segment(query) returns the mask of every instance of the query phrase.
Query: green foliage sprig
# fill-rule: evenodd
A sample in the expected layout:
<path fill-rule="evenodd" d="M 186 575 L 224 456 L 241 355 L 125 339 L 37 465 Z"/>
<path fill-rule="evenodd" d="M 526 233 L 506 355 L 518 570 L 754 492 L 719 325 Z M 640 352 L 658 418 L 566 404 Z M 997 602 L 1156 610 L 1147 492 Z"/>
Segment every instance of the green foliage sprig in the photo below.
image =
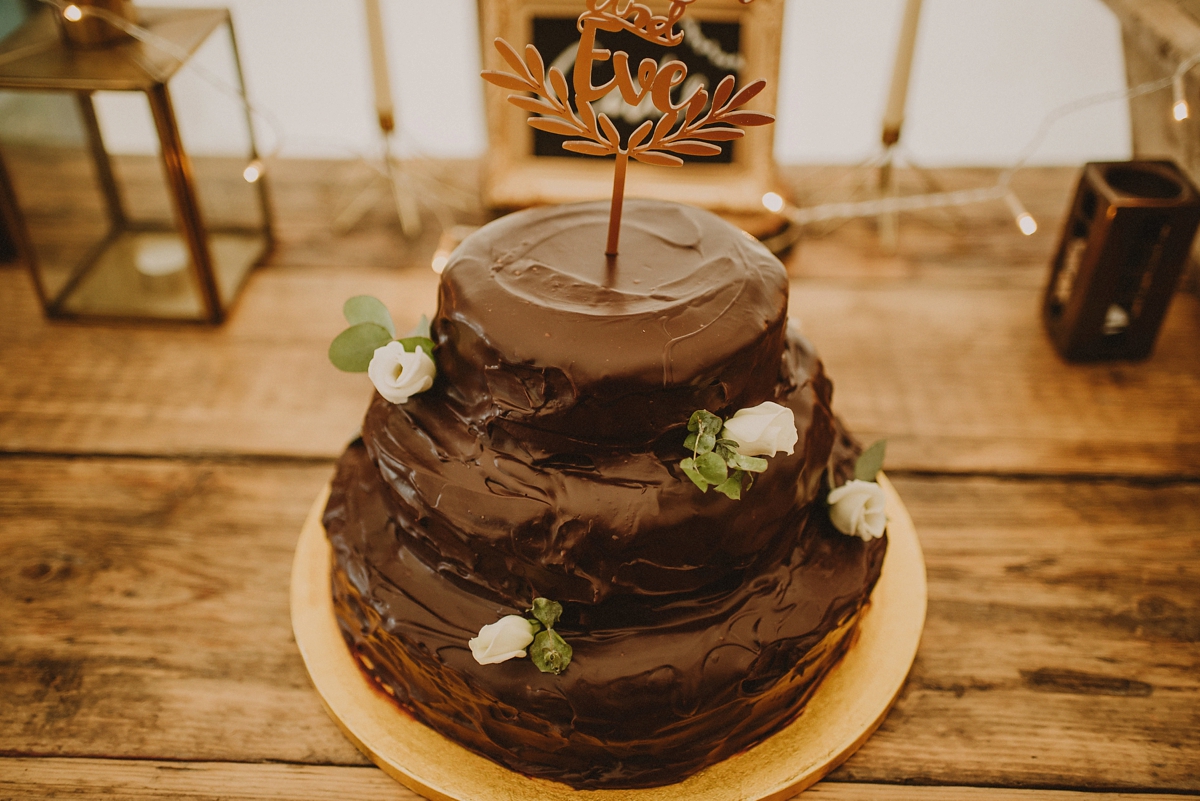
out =
<path fill-rule="evenodd" d="M 765 472 L 768 464 L 766 458 L 745 456 L 737 452 L 738 443 L 731 439 L 720 437 L 725 423 L 720 417 L 705 410 L 697 410 L 690 418 L 687 426 L 689 433 L 684 442 L 684 447 L 690 449 L 693 455 L 680 461 L 680 466 L 683 471 L 702 492 L 707 492 L 710 486 L 732 499 L 740 499 L 743 491 L 749 489 L 753 482 L 753 474 Z"/>
<path fill-rule="evenodd" d="M 883 439 L 877 441 L 864 450 L 857 459 L 855 467 L 855 479 L 864 481 L 875 482 L 878 474 L 882 469 L 886 451 L 887 440 Z"/>
<path fill-rule="evenodd" d="M 530 659 L 540 671 L 545 673 L 560 674 L 569 666 L 573 655 L 573 649 L 553 628 L 560 618 L 563 610 L 562 604 L 543 597 L 533 599 L 532 607 L 528 613 L 530 622 L 536 633 L 533 641 L 528 650 Z"/>
<path fill-rule="evenodd" d="M 399 341 L 407 352 L 415 352 L 416 346 L 421 346 L 426 354 L 432 357 L 434 344 L 429 335 L 429 320 L 423 315 L 417 328 L 409 336 L 397 339 L 393 321 L 385 305 L 374 296 L 362 295 L 349 298 L 343 306 L 343 313 L 350 326 L 335 338 L 331 344 L 328 353 L 330 361 L 340 370 L 347 372 L 366 372 L 375 351 L 392 341 Z"/>

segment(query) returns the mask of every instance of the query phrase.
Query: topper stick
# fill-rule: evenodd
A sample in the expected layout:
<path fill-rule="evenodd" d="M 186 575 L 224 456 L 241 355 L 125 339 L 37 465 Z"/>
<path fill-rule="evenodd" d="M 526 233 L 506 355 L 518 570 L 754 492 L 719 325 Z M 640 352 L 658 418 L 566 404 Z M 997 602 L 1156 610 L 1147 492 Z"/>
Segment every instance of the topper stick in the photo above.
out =
<path fill-rule="evenodd" d="M 628 161 L 628 152 L 623 150 L 617 154 L 614 172 L 614 179 L 607 239 L 606 255 L 611 256 L 618 255 L 620 228 L 623 206 L 625 180 Z"/>
<path fill-rule="evenodd" d="M 574 106 L 564 72 L 553 66 L 547 72 L 542 56 L 531 43 L 522 54 L 502 38 L 495 39 L 495 47 L 513 72 L 486 70 L 481 75 L 489 83 L 518 92 L 507 97 L 510 103 L 532 114 L 527 121 L 533 128 L 573 138 L 561 144 L 565 150 L 586 155 L 616 156 L 606 255 L 617 256 L 628 159 L 661 166 L 682 166 L 681 155 L 714 156 L 723 152 L 715 142 L 731 141 L 745 136 L 741 126 L 757 126 L 775 121 L 772 115 L 742 109 L 766 84 L 756 80 L 735 92 L 735 76 L 726 74 L 711 93 L 701 85 L 676 104 L 670 94 L 687 79 L 687 66 L 677 60 L 660 65 L 649 57 L 638 65 L 636 82 L 630 71 L 627 51 L 612 52 L 597 46 L 596 31 L 627 31 L 646 41 L 666 47 L 679 46 L 685 34 L 673 28 L 693 0 L 673 0 L 667 15 L 654 15 L 648 6 L 629 0 L 586 0 L 586 10 L 579 16 L 580 43 L 573 72 Z M 657 122 L 647 120 L 630 134 L 624 146 L 615 125 L 605 113 L 596 114 L 591 103 L 609 94 L 616 87 L 627 104 L 638 105 L 648 94 L 661 115 Z M 614 78 L 598 88 L 591 83 L 593 64 L 612 59 Z"/>

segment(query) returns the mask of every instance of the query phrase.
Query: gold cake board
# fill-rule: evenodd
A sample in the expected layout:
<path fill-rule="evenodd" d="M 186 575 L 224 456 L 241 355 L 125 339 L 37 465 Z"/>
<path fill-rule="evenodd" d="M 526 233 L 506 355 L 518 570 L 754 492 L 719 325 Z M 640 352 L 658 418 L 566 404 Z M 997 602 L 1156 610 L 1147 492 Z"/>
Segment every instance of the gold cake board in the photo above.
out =
<path fill-rule="evenodd" d="M 859 627 L 857 642 L 821 684 L 797 720 L 757 746 L 707 768 L 680 783 L 651 789 L 576 791 L 561 783 L 523 776 L 471 752 L 404 714 L 366 679 L 350 655 L 335 620 L 330 589 L 330 550 L 321 521 L 329 487 L 317 497 L 302 531 L 294 559 L 291 589 L 291 614 L 295 638 L 313 682 L 332 718 L 356 746 L 384 771 L 414 791 L 436 801 L 556 801 L 582 797 L 598 801 L 760 801 L 786 799 L 817 782 L 856 751 L 881 723 L 902 687 L 917 650 L 926 611 L 926 578 L 922 552 L 910 516 L 892 485 L 881 475 L 879 480 L 888 495 L 889 544 L 881 575 Z"/>

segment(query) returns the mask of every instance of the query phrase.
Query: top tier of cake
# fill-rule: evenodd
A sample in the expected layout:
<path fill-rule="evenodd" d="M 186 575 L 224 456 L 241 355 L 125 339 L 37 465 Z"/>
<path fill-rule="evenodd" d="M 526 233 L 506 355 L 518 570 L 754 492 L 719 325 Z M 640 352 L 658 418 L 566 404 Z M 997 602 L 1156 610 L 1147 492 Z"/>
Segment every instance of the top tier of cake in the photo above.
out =
<path fill-rule="evenodd" d="M 434 338 L 439 342 L 438 365 L 448 390 L 471 419 L 504 425 L 523 438 L 564 437 L 577 443 L 607 446 L 645 446 L 699 409 L 722 410 L 752 406 L 773 396 L 785 345 L 787 278 L 782 266 L 760 243 L 709 212 L 681 205 L 630 199 L 627 203 L 619 257 L 605 257 L 608 202 L 540 208 L 513 214 L 475 233 L 455 252 L 442 278 L 438 315 L 433 322 Z"/>

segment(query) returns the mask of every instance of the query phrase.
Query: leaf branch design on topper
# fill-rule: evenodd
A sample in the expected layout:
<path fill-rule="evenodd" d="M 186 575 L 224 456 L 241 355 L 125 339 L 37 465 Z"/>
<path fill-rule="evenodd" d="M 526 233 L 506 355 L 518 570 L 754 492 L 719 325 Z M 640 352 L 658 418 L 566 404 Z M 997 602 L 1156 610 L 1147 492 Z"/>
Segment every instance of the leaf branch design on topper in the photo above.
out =
<path fill-rule="evenodd" d="M 661 65 L 650 57 L 642 60 L 633 76 L 627 53 L 597 47 L 597 31 L 627 31 L 652 44 L 673 48 L 683 41 L 684 33 L 674 27 L 694 0 L 673 0 L 666 15 L 655 15 L 648 6 L 629 0 L 586 0 L 586 9 L 578 19 L 580 41 L 569 89 L 565 74 L 555 66 L 547 71 L 540 51 L 530 43 L 523 54 L 502 38 L 495 39 L 495 47 L 514 72 L 484 70 L 481 77 L 497 86 L 519 92 L 508 97 L 509 103 L 531 114 L 528 125 L 543 131 L 575 138 L 562 143 L 565 150 L 581 154 L 616 158 L 606 249 L 607 256 L 617 256 L 628 158 L 657 166 L 682 166 L 682 156 L 715 156 L 722 152 L 718 143 L 743 138 L 745 127 L 774 123 L 773 115 L 743 109 L 767 84 L 762 80 L 753 81 L 735 92 L 736 77 L 727 74 L 710 94 L 702 85 L 676 103 L 671 93 L 685 82 L 689 70 L 682 61 L 672 60 Z M 641 123 L 623 143 L 615 125 L 606 113 L 597 113 L 592 104 L 617 89 L 625 103 L 637 107 L 648 95 L 661 117 Z M 593 85 L 593 65 L 611 59 L 614 76 L 600 86 Z M 754 0 L 739 0 L 746 5 Z"/>

